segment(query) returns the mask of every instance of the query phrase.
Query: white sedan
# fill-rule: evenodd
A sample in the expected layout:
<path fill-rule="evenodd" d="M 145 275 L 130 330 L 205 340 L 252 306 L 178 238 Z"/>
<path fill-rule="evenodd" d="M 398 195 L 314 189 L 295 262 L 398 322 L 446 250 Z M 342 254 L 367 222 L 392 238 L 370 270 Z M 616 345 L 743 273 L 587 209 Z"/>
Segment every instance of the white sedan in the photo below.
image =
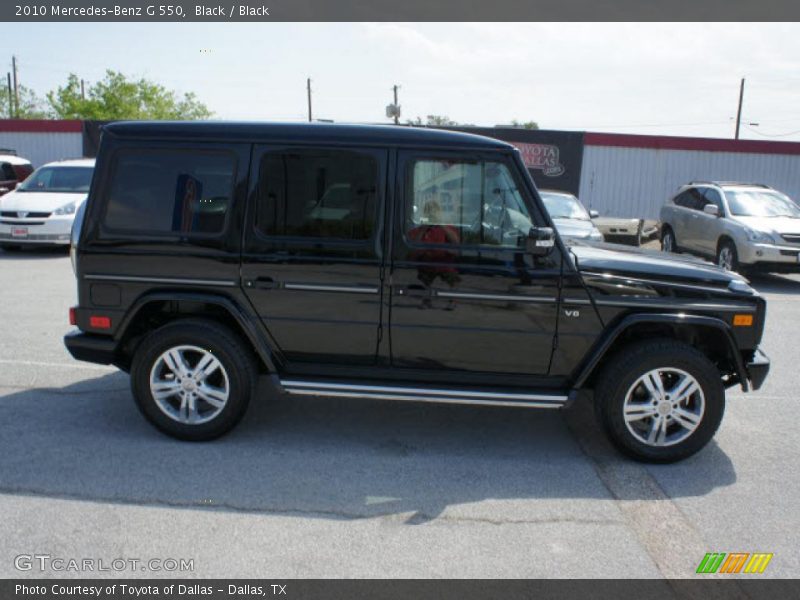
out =
<path fill-rule="evenodd" d="M 87 197 L 94 169 L 95 159 L 77 159 L 48 163 L 36 170 L 14 190 L 0 198 L 0 249 L 13 250 L 23 246 L 45 244 L 68 245 L 70 241 L 70 234 L 76 211 Z"/>

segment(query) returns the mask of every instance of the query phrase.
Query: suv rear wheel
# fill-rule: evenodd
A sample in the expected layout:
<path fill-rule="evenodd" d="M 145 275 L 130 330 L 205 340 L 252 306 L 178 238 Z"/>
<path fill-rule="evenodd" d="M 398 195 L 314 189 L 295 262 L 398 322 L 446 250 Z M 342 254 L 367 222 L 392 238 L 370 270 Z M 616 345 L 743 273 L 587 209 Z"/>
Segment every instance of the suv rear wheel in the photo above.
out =
<path fill-rule="evenodd" d="M 615 446 L 624 453 L 638 460 L 661 463 L 675 462 L 698 452 L 712 439 L 723 417 L 725 401 L 724 390 L 717 368 L 706 356 L 691 346 L 674 340 L 665 339 L 638 343 L 625 348 L 612 358 L 602 373 L 595 391 L 596 410 L 600 421 Z"/>
<path fill-rule="evenodd" d="M 731 271 L 736 271 L 739 269 L 738 254 L 735 245 L 730 240 L 725 240 L 720 243 L 717 251 L 716 264 L 721 267 Z"/>
<path fill-rule="evenodd" d="M 224 434 L 234 427 L 242 417 L 257 387 L 258 373 L 252 354 L 230 329 L 212 321 L 193 319 L 186 319 L 167 324 L 153 332 L 140 343 L 133 360 L 131 371 L 131 384 L 134 397 L 140 410 L 149 421 L 164 433 L 180 439 L 195 441 L 211 440 Z"/>
<path fill-rule="evenodd" d="M 664 228 L 662 234 L 661 247 L 662 251 L 667 252 L 678 252 L 675 235 L 672 229 L 668 226 Z"/>

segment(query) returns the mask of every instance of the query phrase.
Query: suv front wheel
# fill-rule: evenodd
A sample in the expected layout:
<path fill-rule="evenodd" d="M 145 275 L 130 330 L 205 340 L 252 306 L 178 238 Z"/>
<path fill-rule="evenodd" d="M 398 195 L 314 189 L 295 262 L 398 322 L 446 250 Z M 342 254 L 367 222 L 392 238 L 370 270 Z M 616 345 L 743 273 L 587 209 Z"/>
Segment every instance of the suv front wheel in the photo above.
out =
<path fill-rule="evenodd" d="M 139 409 L 149 421 L 164 433 L 183 440 L 202 441 L 217 438 L 232 429 L 242 417 L 257 386 L 258 372 L 252 355 L 237 336 L 226 327 L 212 321 L 196 319 L 184 319 L 167 324 L 154 331 L 139 344 L 131 368 L 131 382 L 133 394 Z"/>
<path fill-rule="evenodd" d="M 675 462 L 698 452 L 712 439 L 723 417 L 725 401 L 724 390 L 717 368 L 706 356 L 691 346 L 674 340 L 665 339 L 639 343 L 626 347 L 612 358 L 602 373 L 595 391 L 596 410 L 600 421 L 615 446 L 624 453 L 638 460 L 661 463 Z"/>

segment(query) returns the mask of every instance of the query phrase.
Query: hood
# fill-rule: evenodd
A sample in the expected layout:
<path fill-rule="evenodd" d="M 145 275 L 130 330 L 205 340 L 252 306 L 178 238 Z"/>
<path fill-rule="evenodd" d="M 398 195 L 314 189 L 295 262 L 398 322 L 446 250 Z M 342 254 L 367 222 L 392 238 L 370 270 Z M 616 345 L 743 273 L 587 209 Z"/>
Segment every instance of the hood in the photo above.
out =
<path fill-rule="evenodd" d="M 680 255 L 665 254 L 660 251 L 613 244 L 595 244 L 591 245 L 573 244 L 571 249 L 577 258 L 577 264 L 580 271 L 615 274 L 683 283 L 694 283 L 725 287 L 732 281 L 747 281 L 739 275 L 696 258 Z"/>
<path fill-rule="evenodd" d="M 754 230 L 766 232 L 776 232 L 780 234 L 791 233 L 800 233 L 800 218 L 780 217 L 759 217 L 733 216 L 734 220 Z"/>
<path fill-rule="evenodd" d="M 7 211 L 51 212 L 60 207 L 72 202 L 79 204 L 87 197 L 87 193 L 66 193 L 58 192 L 54 193 L 40 192 L 23 192 L 15 190 L 0 197 L 0 210 Z"/>
<path fill-rule="evenodd" d="M 594 224 L 588 220 L 575 219 L 555 218 L 553 221 L 559 234 L 563 237 L 582 238 L 588 238 L 596 228 Z"/>

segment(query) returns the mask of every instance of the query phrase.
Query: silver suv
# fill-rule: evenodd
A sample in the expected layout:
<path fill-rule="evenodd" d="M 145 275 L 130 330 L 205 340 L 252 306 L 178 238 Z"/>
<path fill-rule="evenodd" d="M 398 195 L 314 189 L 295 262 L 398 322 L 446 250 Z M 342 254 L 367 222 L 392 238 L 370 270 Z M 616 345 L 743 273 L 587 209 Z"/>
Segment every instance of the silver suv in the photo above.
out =
<path fill-rule="evenodd" d="M 669 252 L 685 251 L 715 260 L 717 265 L 733 271 L 755 269 L 774 272 L 800 272 L 800 207 L 784 194 L 765 185 L 727 182 L 693 182 L 681 187 L 676 195 L 663 206 L 660 213 L 662 250 Z"/>

